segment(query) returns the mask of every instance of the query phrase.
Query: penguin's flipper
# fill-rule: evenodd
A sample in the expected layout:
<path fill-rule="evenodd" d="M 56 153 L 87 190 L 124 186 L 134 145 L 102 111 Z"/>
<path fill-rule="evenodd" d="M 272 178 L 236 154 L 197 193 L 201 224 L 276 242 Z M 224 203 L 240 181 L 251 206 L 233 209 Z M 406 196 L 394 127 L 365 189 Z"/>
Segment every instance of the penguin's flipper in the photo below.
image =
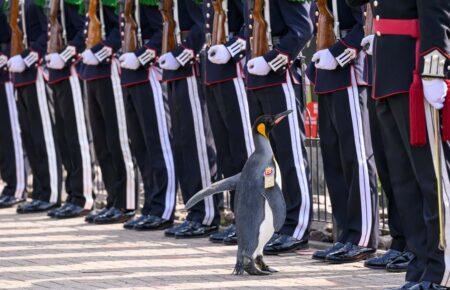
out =
<path fill-rule="evenodd" d="M 241 173 L 235 175 L 217 182 L 204 189 L 203 189 L 195 194 L 194 196 L 190 198 L 186 204 L 186 209 L 190 209 L 191 208 L 196 204 L 205 198 L 211 195 L 212 195 L 226 191 L 230 191 L 235 190 L 240 178 L 241 174 Z"/>
<path fill-rule="evenodd" d="M 279 231 L 283 225 L 285 221 L 286 215 L 286 206 L 284 198 L 282 193 L 277 183 L 274 187 L 267 189 L 263 192 L 261 194 L 268 202 L 271 209 L 272 209 L 274 221 L 274 227 L 275 231 Z"/>

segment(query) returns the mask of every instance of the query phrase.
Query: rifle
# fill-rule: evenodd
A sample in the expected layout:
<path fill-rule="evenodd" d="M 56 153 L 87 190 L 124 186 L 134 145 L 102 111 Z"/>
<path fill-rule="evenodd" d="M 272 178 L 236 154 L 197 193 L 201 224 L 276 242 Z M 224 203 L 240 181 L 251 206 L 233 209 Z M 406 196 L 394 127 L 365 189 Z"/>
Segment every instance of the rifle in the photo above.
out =
<path fill-rule="evenodd" d="M 64 47 L 64 43 L 62 35 L 63 28 L 62 27 L 58 20 L 58 13 L 60 10 L 60 0 L 51 0 L 50 4 L 49 23 L 49 36 L 47 44 L 47 53 L 59 53 Z M 63 11 L 60 12 L 63 13 Z"/>
<path fill-rule="evenodd" d="M 253 11 L 253 21 L 254 19 L 252 36 L 250 42 L 252 54 L 252 58 L 262 56 L 269 51 L 269 41 L 267 35 L 268 26 L 264 16 L 263 11 L 265 4 L 265 0 L 254 0 Z"/>
<path fill-rule="evenodd" d="M 334 18 L 327 5 L 327 0 L 317 0 L 317 6 L 319 13 L 316 44 L 318 50 L 326 49 L 332 46 L 336 41 L 336 36 L 334 30 Z"/>
<path fill-rule="evenodd" d="M 212 34 L 212 38 L 211 45 L 214 45 L 225 44 L 227 40 L 226 23 L 227 16 L 222 4 L 224 0 L 213 0 L 214 17 Z"/>
<path fill-rule="evenodd" d="M 124 13 L 123 15 L 125 24 L 123 29 L 124 37 L 122 43 L 122 51 L 123 53 L 135 51 L 138 47 L 137 30 L 138 26 L 136 22 L 133 17 L 134 0 L 125 0 L 124 9 Z"/>
<path fill-rule="evenodd" d="M 97 16 L 97 11 L 99 4 L 99 0 L 90 0 L 89 5 L 88 15 L 87 15 L 89 19 L 88 29 L 86 41 L 86 46 L 87 48 L 91 48 L 96 45 L 100 43 L 102 40 L 102 26 L 100 21 Z"/>
<path fill-rule="evenodd" d="M 366 37 L 367 36 L 373 34 L 373 14 L 372 9 L 370 3 L 366 5 L 365 19 L 364 32 Z"/>
<path fill-rule="evenodd" d="M 25 48 L 24 43 L 24 37 L 23 32 L 20 27 L 19 25 L 20 5 L 19 0 L 11 0 L 10 15 L 9 23 L 11 30 L 11 56 L 19 55 L 23 52 Z M 21 12 L 24 13 L 24 11 Z"/>
<path fill-rule="evenodd" d="M 176 39 L 176 22 L 174 18 L 174 0 L 163 0 L 161 4 L 160 9 L 163 19 L 163 27 L 162 50 L 162 54 L 166 53 L 175 49 L 177 40 Z"/>

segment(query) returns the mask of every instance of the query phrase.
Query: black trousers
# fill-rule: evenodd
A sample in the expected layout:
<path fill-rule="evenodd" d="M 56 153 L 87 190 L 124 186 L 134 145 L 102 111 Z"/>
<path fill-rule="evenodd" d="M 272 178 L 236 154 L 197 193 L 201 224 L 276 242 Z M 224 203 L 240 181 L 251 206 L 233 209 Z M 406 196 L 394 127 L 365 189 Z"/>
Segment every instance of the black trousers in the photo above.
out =
<path fill-rule="evenodd" d="M 42 74 L 39 71 L 36 83 L 17 88 L 17 101 L 22 138 L 33 173 L 33 187 L 32 198 L 53 203 L 60 203 L 62 179 L 62 170 L 59 152 L 55 138 L 54 124 L 49 111 L 48 102 L 45 85 Z"/>
<path fill-rule="evenodd" d="M 9 82 L 4 84 L 0 84 L 0 174 L 2 179 L 6 184 L 0 196 L 9 195 L 20 199 L 25 197 L 24 195 L 26 187 L 26 174 L 22 141 L 19 124 L 17 107 L 12 84 Z"/>
<path fill-rule="evenodd" d="M 87 83 L 87 88 L 89 112 L 90 119 L 96 156 L 100 166 L 104 183 L 108 193 L 107 206 L 122 209 L 135 209 L 136 205 L 136 185 L 135 174 L 131 152 L 129 147 L 127 129 L 125 111 L 120 80 L 117 73 L 117 67 L 113 64 L 112 74 L 111 78 L 105 78 L 89 81 Z"/>
<path fill-rule="evenodd" d="M 436 179 L 431 148 L 434 148 L 435 141 L 433 135 L 433 129 L 430 125 L 431 115 L 427 105 L 428 142 L 426 146 L 413 148 L 410 144 L 409 117 L 409 94 L 401 94 L 378 102 L 376 106 L 378 116 L 380 121 L 381 129 L 394 195 L 407 243 L 407 248 L 416 254 L 416 259 L 410 263 L 406 277 L 406 281 L 429 281 L 441 284 L 448 287 L 450 283 L 449 266 L 444 260 L 444 252 L 438 249 L 439 230 L 438 225 L 438 202 L 436 186 Z M 444 197 L 448 203 L 450 196 L 449 174 L 450 162 L 450 148 L 448 143 L 443 143 L 443 152 L 446 158 L 442 160 L 443 184 Z M 445 212 L 446 223 L 445 232 L 448 242 L 449 238 L 449 216 L 448 207 Z M 448 249 L 445 254 L 448 258 Z"/>
<path fill-rule="evenodd" d="M 123 88 L 123 94 L 125 102 L 129 136 L 130 136 L 132 152 L 139 167 L 144 182 L 145 200 L 142 213 L 146 215 L 155 215 L 163 218 L 169 220 L 173 219 L 173 215 L 175 208 L 177 186 L 176 182 L 175 169 L 165 107 L 165 102 L 160 85 L 153 71 L 150 71 L 150 81 L 145 83 Z"/>
<path fill-rule="evenodd" d="M 296 239 L 308 239 L 310 225 L 312 213 L 311 190 L 309 180 L 310 174 L 308 164 L 307 155 L 304 143 L 305 139 L 304 116 L 304 109 L 301 86 L 297 84 L 293 84 L 289 75 L 286 84 L 248 91 L 248 98 L 252 123 L 255 121 L 258 116 L 265 114 L 274 114 L 289 110 L 294 110 L 289 116 L 272 131 L 271 138 L 272 147 L 282 175 L 282 189 L 286 201 L 287 211 L 286 221 L 280 232 L 282 234 L 292 235 Z"/>
<path fill-rule="evenodd" d="M 172 124 L 173 138 L 173 142 L 176 172 L 182 192 L 183 200 L 186 202 L 196 193 L 203 188 L 208 186 L 217 179 L 216 152 L 205 102 L 201 87 L 195 76 L 184 79 L 176 80 L 168 83 L 168 93 Z M 205 225 L 218 225 L 220 221 L 220 217 L 218 209 L 218 196 L 207 197 L 203 202 L 200 202 L 188 212 L 187 220 L 199 222 Z"/>
<path fill-rule="evenodd" d="M 366 90 L 357 87 L 355 79 L 353 75 L 353 85 L 347 89 L 319 95 L 319 130 L 324 169 L 324 174 L 327 185 L 337 232 L 338 241 L 343 243 L 350 242 L 363 247 L 377 248 L 378 242 L 378 198 L 375 169 L 370 136 L 369 117 L 367 107 L 367 97 Z"/>
<path fill-rule="evenodd" d="M 371 88 L 367 88 L 368 92 L 368 99 L 367 103 L 369 115 L 371 138 L 377 173 L 380 182 L 387 199 L 387 203 L 388 225 L 392 241 L 390 248 L 401 252 L 405 250 L 406 246 L 406 240 L 404 235 L 399 212 L 395 200 L 391 182 L 387 159 L 380 129 L 380 123 L 376 111 L 376 101 L 371 97 Z"/>
<path fill-rule="evenodd" d="M 205 95 L 211 127 L 217 151 L 217 161 L 219 176 L 226 178 L 232 176 L 241 172 L 248 158 L 254 150 L 252 131 L 250 121 L 250 115 L 246 92 L 242 78 L 238 78 L 209 86 L 204 86 L 205 90 Z M 231 192 L 231 209 L 234 210 L 234 192 Z"/>
<path fill-rule="evenodd" d="M 69 79 L 50 85 L 53 93 L 55 116 L 55 129 L 57 141 L 60 149 L 62 162 L 66 171 L 66 177 L 65 188 L 68 195 L 66 202 L 75 204 L 86 209 L 92 209 L 94 202 L 92 181 L 93 177 L 91 164 L 91 160 L 86 121 L 84 111 L 84 103 L 79 80 L 76 75 L 72 75 Z"/>

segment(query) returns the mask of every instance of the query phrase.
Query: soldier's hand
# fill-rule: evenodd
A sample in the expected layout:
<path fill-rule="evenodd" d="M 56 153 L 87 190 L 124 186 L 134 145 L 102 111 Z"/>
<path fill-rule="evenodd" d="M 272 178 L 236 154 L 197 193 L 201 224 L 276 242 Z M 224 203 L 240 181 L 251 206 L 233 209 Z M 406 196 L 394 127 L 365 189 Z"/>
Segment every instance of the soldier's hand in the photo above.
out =
<path fill-rule="evenodd" d="M 4 67 L 6 64 L 7 66 L 8 58 L 6 55 L 0 55 L 0 69 Z"/>
<path fill-rule="evenodd" d="M 373 35 L 369 35 L 363 38 L 361 42 L 361 45 L 366 53 L 369 55 L 373 55 L 373 49 L 374 35 L 372 34 Z"/>
<path fill-rule="evenodd" d="M 333 70 L 337 68 L 338 64 L 338 63 L 334 57 L 328 49 L 318 50 L 312 57 L 312 62 L 315 62 L 315 67 L 318 69 L 329 70 Z"/>
<path fill-rule="evenodd" d="M 167 70 L 177 70 L 181 65 L 176 59 L 173 55 L 173 54 L 169 52 L 164 54 L 159 58 L 158 62 L 161 68 Z"/>
<path fill-rule="evenodd" d="M 83 63 L 87 65 L 97 65 L 99 64 L 99 60 L 97 58 L 90 49 L 86 49 L 82 54 Z"/>
<path fill-rule="evenodd" d="M 59 54 L 60 53 L 53 53 L 46 55 L 45 58 L 47 65 L 48 68 L 53 69 L 59 70 L 63 68 L 64 68 L 65 64 L 66 64 L 65 62 Z"/>
<path fill-rule="evenodd" d="M 247 68 L 249 73 L 255 75 L 264 76 L 268 74 L 271 70 L 271 68 L 265 59 L 261 56 L 262 57 L 257 57 L 250 60 L 247 64 Z"/>
<path fill-rule="evenodd" d="M 231 59 L 231 55 L 227 48 L 223 45 L 219 45 L 215 45 L 210 48 L 208 52 L 208 58 L 212 63 L 217 64 L 226 64 Z"/>
<path fill-rule="evenodd" d="M 26 65 L 21 55 L 17 55 L 9 59 L 8 64 L 9 71 L 13 73 L 21 73 L 25 70 L 26 66 Z"/>
<path fill-rule="evenodd" d="M 434 78 L 432 79 L 424 79 L 422 80 L 424 92 L 425 97 L 428 103 L 434 108 L 439 110 L 443 108 L 446 97 L 447 96 L 448 88 L 446 81 L 442 79 L 438 78 Z"/>
<path fill-rule="evenodd" d="M 119 59 L 120 63 L 120 66 L 123 68 L 131 70 L 136 70 L 140 67 L 141 63 L 140 64 L 139 60 L 135 54 L 136 53 L 126 53 L 122 55 L 121 55 Z"/>

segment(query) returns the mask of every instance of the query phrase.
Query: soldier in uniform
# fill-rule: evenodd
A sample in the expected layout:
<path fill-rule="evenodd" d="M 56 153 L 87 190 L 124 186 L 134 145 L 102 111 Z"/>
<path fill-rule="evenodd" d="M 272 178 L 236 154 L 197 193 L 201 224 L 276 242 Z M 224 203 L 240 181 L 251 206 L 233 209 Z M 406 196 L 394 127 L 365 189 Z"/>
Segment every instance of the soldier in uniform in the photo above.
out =
<path fill-rule="evenodd" d="M 86 81 L 89 113 L 93 136 L 94 148 L 102 173 L 103 180 L 108 194 L 106 207 L 98 212 L 93 212 L 86 217 L 86 222 L 100 224 L 125 222 L 134 216 L 136 203 L 136 190 L 134 166 L 129 146 L 124 104 L 118 71 L 118 65 L 112 54 L 120 48 L 119 18 L 116 12 L 119 3 L 115 0 L 101 0 L 98 8 L 102 29 L 103 41 L 89 48 L 86 48 L 82 54 L 82 62 L 78 63 L 79 76 Z M 89 24 L 89 17 L 87 18 L 85 32 L 86 38 Z"/>
<path fill-rule="evenodd" d="M 370 134 L 369 118 L 367 107 L 367 92 L 363 85 L 360 72 L 362 67 L 358 57 L 361 50 L 361 41 L 364 36 L 363 25 L 363 13 L 361 8 L 351 8 L 342 0 L 327 1 L 327 7 L 332 13 L 335 19 L 334 31 L 337 41 L 330 47 L 318 50 L 312 57 L 312 62 L 308 69 L 308 77 L 315 86 L 315 91 L 319 99 L 319 131 L 325 178 L 331 200 L 337 234 L 337 242 L 331 247 L 323 251 L 318 251 L 313 254 L 314 259 L 331 261 L 335 263 L 343 263 L 363 260 L 373 255 L 377 248 L 378 240 L 378 213 L 376 177 Z"/>
<path fill-rule="evenodd" d="M 178 16 L 177 23 L 178 43 L 175 49 L 162 55 L 159 59 L 160 66 L 163 70 L 163 80 L 167 82 L 169 103 L 171 114 L 176 172 L 180 183 L 182 195 L 185 202 L 191 198 L 198 191 L 210 185 L 217 175 L 216 160 L 216 150 L 214 144 L 201 85 L 198 80 L 199 70 L 197 55 L 200 51 L 204 42 L 203 27 L 203 19 L 201 1 L 195 0 L 181 0 L 175 2 L 174 15 Z M 199 203 L 189 211 L 186 220 L 183 224 L 172 227 L 165 232 L 166 236 L 173 236 L 177 238 L 188 238 L 203 237 L 217 231 L 220 220 L 217 198 L 212 196 Z"/>
<path fill-rule="evenodd" d="M 398 289 L 448 289 L 450 285 L 449 249 L 440 243 L 440 233 L 447 242 L 450 236 L 448 203 L 450 190 L 449 173 L 450 143 L 450 111 L 449 88 L 450 54 L 449 24 L 450 2 L 445 0 L 409 1 L 394 1 L 378 0 L 371 2 L 375 17 L 374 26 L 375 35 L 373 43 L 374 59 L 374 80 L 372 96 L 377 100 L 376 106 L 395 199 L 406 238 L 407 246 L 417 257 L 409 263 L 405 285 Z M 346 0 L 351 5 L 361 5 L 370 1 Z M 439 194 L 444 201 L 443 212 L 439 211 Z M 434 116 L 438 118 L 443 127 L 438 128 Z M 440 230 L 439 219 L 443 219 L 444 223 Z M 437 181 L 441 183 L 438 187 Z"/>
<path fill-rule="evenodd" d="M 288 116 L 287 121 L 280 124 L 272 134 L 272 141 L 274 152 L 282 174 L 283 191 L 287 207 L 286 221 L 280 231 L 273 236 L 264 249 L 265 254 L 275 254 L 308 248 L 309 230 L 312 210 L 311 191 L 309 181 L 309 172 L 306 149 L 304 143 L 305 138 L 304 115 L 304 97 L 302 93 L 301 80 L 295 61 L 300 52 L 312 36 L 313 28 L 312 23 L 309 17 L 310 4 L 301 0 L 278 0 L 274 1 L 264 1 L 271 4 L 265 8 L 264 13 L 269 32 L 268 41 L 272 44 L 263 56 L 252 57 L 253 53 L 251 43 L 254 25 L 255 27 L 252 1 L 245 1 L 245 42 L 238 39 L 227 45 L 233 48 L 233 58 L 239 60 L 247 55 L 246 72 L 246 86 L 252 124 L 259 115 L 274 114 L 288 110 L 294 111 Z"/>
<path fill-rule="evenodd" d="M 176 198 L 176 180 L 174 163 L 166 115 L 164 98 L 154 65 L 155 61 L 161 50 L 162 30 L 162 17 L 158 7 L 158 0 L 139 0 L 138 9 L 140 17 L 137 22 L 139 43 L 143 38 L 145 43 L 142 47 L 138 47 L 136 51 L 127 52 L 121 55 L 120 59 L 122 70 L 121 75 L 126 111 L 128 128 L 131 144 L 131 149 L 140 169 L 144 184 L 145 200 L 141 216 L 124 224 L 124 228 L 140 230 L 161 230 L 172 226 L 173 222 Z M 121 27 L 125 27 L 125 18 L 121 15 Z M 142 37 L 139 33 L 142 28 Z M 122 33 L 122 38 L 126 37 Z"/>
<path fill-rule="evenodd" d="M 24 200 L 24 196 L 26 184 L 24 157 L 22 146 L 17 109 L 13 86 L 9 79 L 9 74 L 7 65 L 8 57 L 8 49 L 10 38 L 10 31 L 6 15 L 8 1 L 4 0 L 0 2 L 0 174 L 5 184 L 0 196 L 0 208 L 10 207 Z"/>
<path fill-rule="evenodd" d="M 246 91 L 243 80 L 241 67 L 236 59 L 231 56 L 236 52 L 232 49 L 240 44 L 235 41 L 239 38 L 243 41 L 242 37 L 239 33 L 243 24 L 243 2 L 239 0 L 226 0 L 221 3 L 227 14 L 224 22 L 226 42 L 213 45 L 211 43 L 215 18 L 212 0 L 205 0 L 203 4 L 203 14 L 205 21 L 205 38 L 208 48 L 205 56 L 202 60 L 203 76 L 205 95 L 212 130 L 217 151 L 218 173 L 225 178 L 229 177 L 241 172 L 246 161 L 254 149 Z M 231 244 L 237 244 L 235 225 L 232 224 L 223 231 L 214 234 L 209 237 L 212 242 Z M 231 211 L 234 206 L 234 193 L 231 193 Z M 235 46 L 230 46 L 231 43 L 236 43 Z"/>
<path fill-rule="evenodd" d="M 44 11 L 44 1 L 32 0 L 26 0 L 20 4 L 21 8 L 21 15 L 20 24 L 27 41 L 25 50 L 20 54 L 12 56 L 7 63 L 12 76 L 12 80 L 17 91 L 19 119 L 25 148 L 33 174 L 33 184 L 32 201 L 20 205 L 17 209 L 17 213 L 26 213 L 47 211 L 57 206 L 60 202 L 61 180 L 62 172 L 59 154 L 54 135 L 54 125 L 49 110 L 44 79 L 41 67 L 42 59 L 46 54 L 47 31 L 47 21 Z"/>
<path fill-rule="evenodd" d="M 83 51 L 85 46 L 83 33 L 84 25 L 84 5 L 83 0 L 62 0 L 63 4 L 63 14 L 59 21 L 65 31 L 62 34 L 65 47 L 60 51 L 47 54 L 45 58 L 49 72 L 48 83 L 53 93 L 55 116 L 55 126 L 56 138 L 60 149 L 62 162 L 67 173 L 65 183 L 65 189 L 68 195 L 65 203 L 59 208 L 49 211 L 48 215 L 55 218 L 70 218 L 85 215 L 92 209 L 94 201 L 93 197 L 92 174 L 91 160 L 86 121 L 84 110 L 84 102 L 81 88 L 74 64 L 77 54 Z M 48 26 L 49 33 L 48 37 L 50 38 L 51 25 L 49 21 Z"/>

